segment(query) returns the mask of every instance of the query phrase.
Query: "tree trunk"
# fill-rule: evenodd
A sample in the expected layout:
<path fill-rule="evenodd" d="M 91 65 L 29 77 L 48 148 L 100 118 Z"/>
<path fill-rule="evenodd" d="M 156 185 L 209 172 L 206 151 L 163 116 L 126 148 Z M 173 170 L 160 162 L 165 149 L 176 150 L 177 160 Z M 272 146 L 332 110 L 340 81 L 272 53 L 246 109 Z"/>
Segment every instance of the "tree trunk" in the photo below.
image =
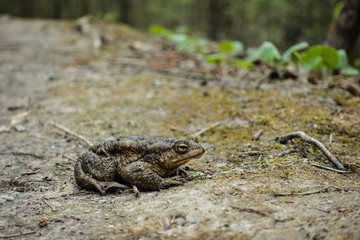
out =
<path fill-rule="evenodd" d="M 131 0 L 123 0 L 119 2 L 121 3 L 120 8 L 121 14 L 120 19 L 123 23 L 130 24 L 131 24 L 131 16 L 130 11 L 131 13 L 132 5 Z"/>
<path fill-rule="evenodd" d="M 336 49 L 344 49 L 348 55 L 351 55 L 353 49 L 359 36 L 360 32 L 360 0 L 344 0 L 344 5 L 337 19 L 333 24 L 330 30 L 326 39 L 325 43 Z"/>

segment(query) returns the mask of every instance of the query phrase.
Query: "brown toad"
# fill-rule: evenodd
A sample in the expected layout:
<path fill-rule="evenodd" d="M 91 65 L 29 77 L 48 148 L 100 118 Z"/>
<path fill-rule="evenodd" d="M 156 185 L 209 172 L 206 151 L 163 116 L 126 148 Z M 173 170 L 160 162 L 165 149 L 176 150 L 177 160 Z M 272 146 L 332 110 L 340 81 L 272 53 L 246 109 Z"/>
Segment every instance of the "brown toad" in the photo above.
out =
<path fill-rule="evenodd" d="M 179 167 L 194 158 L 199 158 L 204 154 L 205 150 L 200 144 L 188 139 L 181 140 L 172 138 L 150 138 L 131 136 L 125 136 L 112 140 L 106 141 L 91 146 L 88 151 L 80 156 L 74 168 L 74 174 L 77 184 L 84 188 L 98 190 L 103 194 L 110 188 L 122 188 L 127 187 L 117 181 L 124 181 L 141 189 L 150 190 L 155 190 L 172 186 L 182 185 L 182 182 L 172 179 L 165 178 L 174 174 Z"/>

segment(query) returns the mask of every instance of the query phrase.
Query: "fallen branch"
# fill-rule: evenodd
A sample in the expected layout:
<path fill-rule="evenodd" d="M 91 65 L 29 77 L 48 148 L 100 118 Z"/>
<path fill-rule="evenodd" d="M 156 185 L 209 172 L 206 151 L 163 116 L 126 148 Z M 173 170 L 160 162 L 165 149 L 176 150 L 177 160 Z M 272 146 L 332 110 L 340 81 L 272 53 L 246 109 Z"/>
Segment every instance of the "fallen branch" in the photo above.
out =
<path fill-rule="evenodd" d="M 327 192 L 330 188 L 334 188 L 334 189 L 339 191 L 342 189 L 333 186 L 329 186 L 320 190 L 310 192 L 298 193 L 273 193 L 272 196 L 277 197 L 295 196 L 305 196 L 309 195 L 316 194 L 324 192 Z"/>
<path fill-rule="evenodd" d="M 210 130 L 211 130 L 216 127 L 223 123 L 225 121 L 221 120 L 223 121 L 220 121 L 213 123 L 208 126 L 203 128 L 196 132 L 190 135 L 189 138 L 194 139 L 204 133 Z"/>
<path fill-rule="evenodd" d="M 63 131 L 68 134 L 73 136 L 82 141 L 88 146 L 92 146 L 92 143 L 89 141 L 84 137 L 72 131 L 61 125 L 57 123 L 56 123 L 53 122 L 49 124 L 62 131 Z"/>
<path fill-rule="evenodd" d="M 16 234 L 8 235 L 0 236 L 0 238 L 4 239 L 7 238 L 13 238 L 22 236 L 27 235 L 34 234 L 37 232 L 35 231 L 31 231 L 27 232 L 23 232 Z"/>
<path fill-rule="evenodd" d="M 299 138 L 305 142 L 309 143 L 320 149 L 325 156 L 329 159 L 336 168 L 341 170 L 345 170 L 344 166 L 338 161 L 322 143 L 315 139 L 307 135 L 303 132 L 301 131 L 297 131 L 299 132 L 294 132 L 281 136 L 275 139 L 278 141 L 282 144 L 286 144 L 289 140 L 291 140 L 295 138 Z"/>
<path fill-rule="evenodd" d="M 311 165 L 319 168 L 331 171 L 334 171 L 335 172 L 344 174 L 351 173 L 351 171 L 340 170 L 324 166 L 312 163 L 311 164 Z"/>

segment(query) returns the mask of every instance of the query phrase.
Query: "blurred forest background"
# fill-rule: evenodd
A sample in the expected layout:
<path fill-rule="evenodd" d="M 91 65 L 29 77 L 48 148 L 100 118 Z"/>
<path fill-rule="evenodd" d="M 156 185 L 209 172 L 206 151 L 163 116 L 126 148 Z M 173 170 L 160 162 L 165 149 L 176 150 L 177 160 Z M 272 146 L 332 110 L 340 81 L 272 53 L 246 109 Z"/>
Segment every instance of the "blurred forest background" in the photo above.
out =
<path fill-rule="evenodd" d="M 311 44 L 318 44 L 324 41 L 337 13 L 341 10 L 342 1 L 336 0 L 295 0 L 291 1 L 285 0 L 204 0 L 200 1 L 190 0 L 69 0 L 0 0 L 0 13 L 29 18 L 75 19 L 88 14 L 93 15 L 105 20 L 124 22 L 136 28 L 146 31 L 154 24 L 160 25 L 166 28 L 174 29 L 179 26 L 186 26 L 205 37 L 215 40 L 225 39 L 242 41 L 248 47 L 257 46 L 266 40 L 274 43 L 279 49 L 283 50 L 297 42 L 306 41 Z"/>

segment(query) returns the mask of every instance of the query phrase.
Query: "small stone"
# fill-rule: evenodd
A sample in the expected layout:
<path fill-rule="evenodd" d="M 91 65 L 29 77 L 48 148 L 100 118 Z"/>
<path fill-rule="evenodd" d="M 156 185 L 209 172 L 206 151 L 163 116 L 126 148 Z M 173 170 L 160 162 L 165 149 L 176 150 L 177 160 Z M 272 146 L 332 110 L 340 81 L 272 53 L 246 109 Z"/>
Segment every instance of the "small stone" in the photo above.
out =
<path fill-rule="evenodd" d="M 46 217 L 42 217 L 39 222 L 39 226 L 42 227 L 44 227 L 48 225 L 49 223 L 48 219 Z"/>
<path fill-rule="evenodd" d="M 0 195 L 0 204 L 7 202 L 13 201 L 14 199 L 14 197 L 10 195 L 5 194 L 1 194 L 3 195 Z"/>

